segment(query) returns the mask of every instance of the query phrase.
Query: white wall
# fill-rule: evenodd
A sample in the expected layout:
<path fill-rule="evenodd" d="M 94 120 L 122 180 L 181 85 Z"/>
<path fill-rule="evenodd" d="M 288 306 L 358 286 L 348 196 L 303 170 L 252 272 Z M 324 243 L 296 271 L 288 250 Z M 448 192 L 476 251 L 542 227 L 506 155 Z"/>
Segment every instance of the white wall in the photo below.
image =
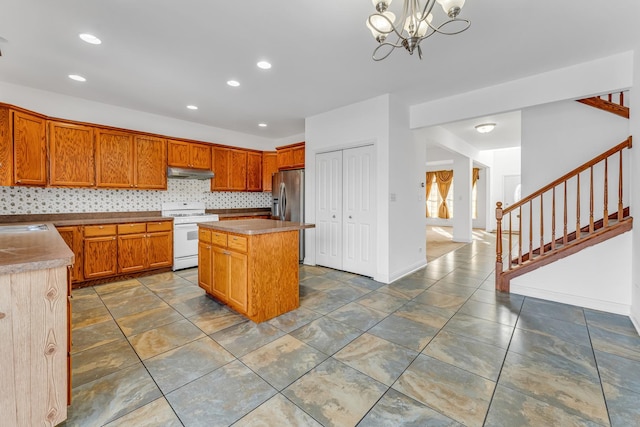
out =
<path fill-rule="evenodd" d="M 640 150 L 637 142 L 640 136 L 640 35 L 637 38 L 637 46 L 636 53 L 634 57 L 634 69 L 633 76 L 636 83 L 631 92 L 631 102 L 630 107 L 632 112 L 630 118 L 630 134 L 635 136 L 636 146 L 630 150 L 631 178 L 632 182 L 640 183 Z M 639 226 L 637 221 L 634 226 L 635 230 L 632 234 L 632 273 L 631 277 L 632 281 L 632 289 L 631 318 L 637 330 L 640 334 L 640 234 L 637 230 Z M 632 215 L 640 211 L 640 185 L 636 184 L 631 189 L 630 200 L 631 198 L 631 209 Z M 640 33 L 640 26 L 637 31 Z"/>
<path fill-rule="evenodd" d="M 376 260 L 377 270 L 373 276 L 376 281 L 389 282 L 389 254 L 390 250 L 389 233 L 390 224 L 389 209 L 389 95 L 385 95 L 306 118 L 305 123 L 306 148 L 305 159 L 306 170 L 305 188 L 307 196 L 305 203 L 305 212 L 306 222 L 315 223 L 316 198 L 315 155 L 320 153 L 369 144 L 375 145 L 376 167 L 376 222 L 377 228 L 376 243 Z M 305 264 L 315 265 L 315 232 L 311 229 L 306 231 L 306 249 Z"/>
<path fill-rule="evenodd" d="M 270 139 L 195 123 L 124 108 L 26 87 L 0 82 L 0 102 L 17 106 L 52 117 L 122 128 L 126 129 L 159 134 L 171 137 L 188 139 L 267 151 L 272 150 L 278 145 L 283 145 L 304 140 L 298 139 L 290 142 L 286 139 L 277 141 Z"/>

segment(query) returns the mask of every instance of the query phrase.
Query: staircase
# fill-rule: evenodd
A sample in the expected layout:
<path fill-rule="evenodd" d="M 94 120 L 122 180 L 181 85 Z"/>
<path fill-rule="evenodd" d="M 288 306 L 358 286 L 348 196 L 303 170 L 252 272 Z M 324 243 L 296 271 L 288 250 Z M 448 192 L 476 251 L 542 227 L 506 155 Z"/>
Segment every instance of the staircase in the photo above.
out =
<path fill-rule="evenodd" d="M 624 192 L 625 174 L 623 157 L 632 146 L 632 139 L 630 135 L 626 140 L 596 157 L 509 207 L 503 209 L 501 201 L 497 203 L 496 289 L 502 292 L 509 292 L 511 279 L 631 230 L 633 221 L 629 208 L 624 206 Z"/>

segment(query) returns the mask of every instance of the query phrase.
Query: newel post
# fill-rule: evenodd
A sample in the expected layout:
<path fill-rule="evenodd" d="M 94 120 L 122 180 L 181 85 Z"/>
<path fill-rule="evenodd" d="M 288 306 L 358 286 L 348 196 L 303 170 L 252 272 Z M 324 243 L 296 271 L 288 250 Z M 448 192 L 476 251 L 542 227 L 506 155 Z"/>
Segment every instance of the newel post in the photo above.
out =
<path fill-rule="evenodd" d="M 502 256 L 502 219 L 503 217 L 502 202 L 497 202 L 496 211 L 497 230 L 496 243 L 496 266 L 495 273 L 496 289 L 501 291 L 502 286 L 502 281 L 501 277 L 503 269 Z"/>

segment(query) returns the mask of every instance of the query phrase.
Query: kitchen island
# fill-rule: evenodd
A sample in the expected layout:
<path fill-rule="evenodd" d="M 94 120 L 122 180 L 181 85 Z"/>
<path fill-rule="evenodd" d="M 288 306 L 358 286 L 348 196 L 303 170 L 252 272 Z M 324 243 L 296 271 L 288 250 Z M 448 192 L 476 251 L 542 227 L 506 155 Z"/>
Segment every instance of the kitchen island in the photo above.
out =
<path fill-rule="evenodd" d="M 2 345 L 0 352 L 0 385 L 0 413 L 2 417 L 2 425 L 15 426 L 56 425 L 67 419 L 67 407 L 70 397 L 70 285 L 68 279 L 68 267 L 74 263 L 74 255 L 51 223 L 4 225 L 0 226 L 0 341 Z"/>
<path fill-rule="evenodd" d="M 285 221 L 262 219 L 241 220 L 199 223 L 199 255 L 198 284 L 210 295 L 257 323 L 265 321 L 295 309 L 299 306 L 299 231 L 316 225 Z"/>

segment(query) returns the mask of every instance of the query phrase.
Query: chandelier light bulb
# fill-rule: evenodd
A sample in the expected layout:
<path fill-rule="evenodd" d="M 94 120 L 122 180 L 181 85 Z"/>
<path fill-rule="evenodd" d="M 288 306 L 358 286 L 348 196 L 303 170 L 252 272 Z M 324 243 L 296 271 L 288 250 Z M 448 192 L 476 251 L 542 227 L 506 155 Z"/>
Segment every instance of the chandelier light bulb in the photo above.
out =
<path fill-rule="evenodd" d="M 436 0 L 442 7 L 445 13 L 451 18 L 455 18 L 460 12 L 465 3 L 465 0 Z"/>
<path fill-rule="evenodd" d="M 393 31 L 393 24 L 395 20 L 395 15 L 391 12 L 387 11 L 380 14 L 376 14 L 372 15 L 368 18 L 366 23 L 372 34 L 379 42 L 383 41 L 389 33 Z"/>
<path fill-rule="evenodd" d="M 429 28 L 429 25 L 433 19 L 433 14 L 428 14 L 426 18 L 420 21 L 421 13 L 417 13 L 414 17 L 408 16 L 405 22 L 404 30 L 408 33 L 415 37 L 423 37 L 427 32 Z M 417 26 L 417 31 L 415 30 Z"/>

